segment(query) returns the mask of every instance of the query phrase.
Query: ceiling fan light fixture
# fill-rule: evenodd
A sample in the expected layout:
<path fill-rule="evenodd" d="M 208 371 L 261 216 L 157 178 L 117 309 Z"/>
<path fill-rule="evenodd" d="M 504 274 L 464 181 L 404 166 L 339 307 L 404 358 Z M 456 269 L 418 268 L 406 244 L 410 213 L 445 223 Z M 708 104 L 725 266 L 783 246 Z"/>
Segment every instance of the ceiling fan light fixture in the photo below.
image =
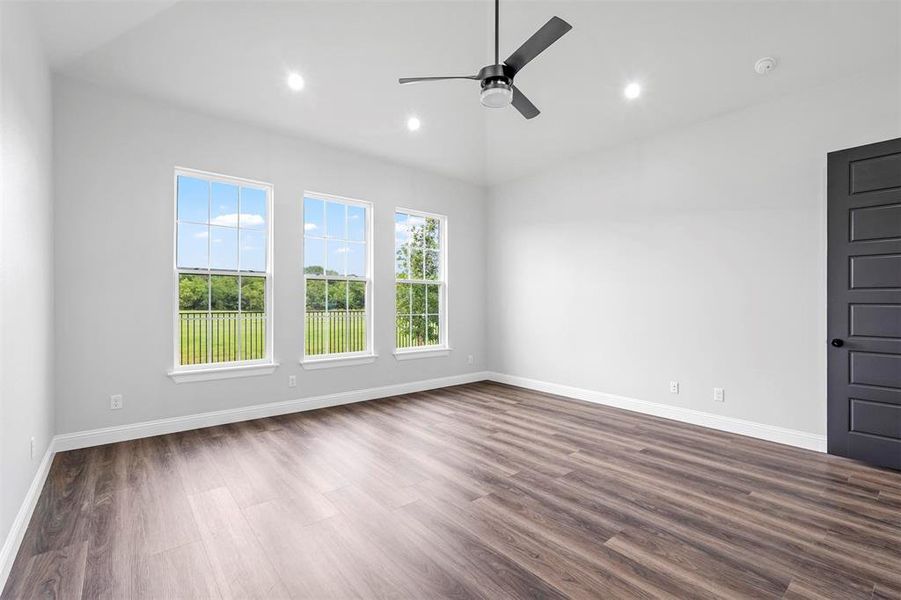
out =
<path fill-rule="evenodd" d="M 500 81 L 486 82 L 483 86 L 480 95 L 480 100 L 482 105 L 488 108 L 503 108 L 508 106 L 512 103 L 513 97 L 513 93 L 512 86 L 508 83 Z"/>
<path fill-rule="evenodd" d="M 398 82 L 402 85 L 424 81 L 473 80 L 481 82 L 480 101 L 483 106 L 489 108 L 503 108 L 511 105 L 526 119 L 532 119 L 541 114 L 539 110 L 513 83 L 514 79 L 519 71 L 546 50 L 573 27 L 558 16 L 552 17 L 505 60 L 501 63 L 499 51 L 499 0 L 494 0 L 495 29 L 494 34 L 494 63 L 482 67 L 475 75 L 465 75 L 410 77 L 399 78 Z"/>

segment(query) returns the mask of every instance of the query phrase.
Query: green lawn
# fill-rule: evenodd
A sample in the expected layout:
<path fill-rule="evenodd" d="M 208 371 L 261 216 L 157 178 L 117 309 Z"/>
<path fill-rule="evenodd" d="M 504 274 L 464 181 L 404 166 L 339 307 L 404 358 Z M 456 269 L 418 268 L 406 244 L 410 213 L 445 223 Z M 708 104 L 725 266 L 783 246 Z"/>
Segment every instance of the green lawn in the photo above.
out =
<path fill-rule="evenodd" d="M 265 357 L 266 349 L 266 328 L 264 314 L 259 312 L 242 313 L 240 320 L 236 311 L 213 311 L 211 318 L 207 318 L 207 313 L 202 311 L 180 311 L 181 347 L 181 364 L 185 365 L 260 359 Z M 239 330 L 241 348 L 239 353 Z"/>
<path fill-rule="evenodd" d="M 239 313 L 235 311 L 213 311 L 210 318 L 205 311 L 180 311 L 181 335 L 180 345 L 181 364 L 185 365 L 261 359 L 266 355 L 266 323 L 263 312 L 249 312 Z M 345 312 L 307 311 L 305 330 L 305 356 L 312 356 L 345 352 L 365 351 L 367 338 L 365 310 L 351 310 Z M 439 342 L 437 315 L 398 316 L 396 343 L 398 348 L 435 344 Z M 241 350 L 239 354 L 239 330 Z"/>
<path fill-rule="evenodd" d="M 307 311 L 305 325 L 305 356 L 311 356 L 344 352 L 358 352 L 366 350 L 366 333 L 365 310 L 352 310 L 345 312 Z"/>
<path fill-rule="evenodd" d="M 266 330 L 263 312 L 243 313 L 240 320 L 236 311 L 213 311 L 211 318 L 207 318 L 207 313 L 202 311 L 180 311 L 181 333 L 181 364 L 185 365 L 259 359 L 264 358 L 266 350 Z M 323 311 L 311 311 L 306 314 L 305 341 L 305 355 L 310 356 L 332 353 L 364 351 L 366 344 L 365 311 L 352 310 L 345 313 L 327 313 Z M 242 351 L 239 356 L 238 334 L 240 329 Z"/>

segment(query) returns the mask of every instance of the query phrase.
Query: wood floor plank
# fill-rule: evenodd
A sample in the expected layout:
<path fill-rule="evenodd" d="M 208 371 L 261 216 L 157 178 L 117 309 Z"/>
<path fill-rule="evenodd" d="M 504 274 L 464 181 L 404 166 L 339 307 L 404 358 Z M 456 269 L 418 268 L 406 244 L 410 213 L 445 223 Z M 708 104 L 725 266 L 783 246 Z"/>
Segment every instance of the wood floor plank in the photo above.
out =
<path fill-rule="evenodd" d="M 164 438 L 172 455 L 174 464 L 179 474 L 183 488 L 187 494 L 197 493 L 223 486 L 224 482 L 220 472 L 217 467 L 217 461 L 212 446 L 203 430 L 192 430 L 171 435 Z"/>
<path fill-rule="evenodd" d="M 143 532 L 143 542 L 147 554 L 154 554 L 201 539 L 184 484 L 176 462 L 176 454 L 162 437 L 141 439 L 139 445 L 146 471 L 145 479 L 130 488 L 137 497 L 133 501 L 131 517 L 139 511 L 144 525 Z"/>
<path fill-rule="evenodd" d="M 482 382 L 57 454 L 0 598 L 338 598 L 776 598 L 901 598 L 901 474 L 836 457 L 491 382 Z"/>
<path fill-rule="evenodd" d="M 499 514 L 484 502 L 473 502 L 468 505 L 458 505 L 438 497 L 430 497 L 422 502 L 434 511 L 453 516 L 457 522 L 479 540 L 572 598 L 617 597 L 651 598 L 657 596 L 631 584 L 627 581 L 608 573 L 600 573 L 578 560 L 566 546 L 556 545 L 552 537 L 544 535 L 540 528 L 523 527 L 520 521 L 510 519 L 506 513 Z"/>
<path fill-rule="evenodd" d="M 197 541 L 159 553 L 149 558 L 148 596 L 154 598 L 186 598 L 202 600 L 211 599 L 220 599 L 222 596 L 211 565 L 202 542 Z"/>
<path fill-rule="evenodd" d="M 785 546 L 794 546 L 803 556 L 814 556 L 822 560 L 828 560 L 847 569 L 866 574 L 872 581 L 881 581 L 889 585 L 901 585 L 901 572 L 882 568 L 882 564 L 891 565 L 898 564 L 898 559 L 890 556 L 876 560 L 865 558 L 873 552 L 866 547 L 859 547 L 856 552 L 846 553 L 849 543 L 842 544 L 844 549 L 828 543 L 828 532 L 813 528 L 806 528 L 793 521 L 775 519 L 760 511 L 752 512 L 740 506 L 740 497 L 736 497 L 735 502 L 730 503 L 718 498 L 705 497 L 684 489 L 679 495 L 660 496 L 660 500 L 668 506 L 679 506 L 689 511 L 693 510 L 697 513 L 708 512 L 715 515 L 723 522 L 760 534 L 767 534 L 776 540 L 781 540 Z M 620 473 L 623 477 L 616 482 L 622 486 L 629 486 L 628 478 L 634 475 L 634 471 Z M 594 483 L 579 475 L 574 475 L 585 485 L 592 487 Z M 659 485 L 667 485 L 663 479 L 647 479 Z M 611 463 L 606 463 L 609 469 L 616 470 L 616 466 Z M 600 475 L 596 473 L 590 477 L 597 480 Z"/>
<path fill-rule="evenodd" d="M 875 586 L 854 581 L 845 581 L 833 579 L 825 581 L 803 576 L 799 576 L 792 581 L 782 598 L 797 600 L 834 600 L 838 598 L 852 600 L 867 600 L 874 598 Z"/>
<path fill-rule="evenodd" d="M 407 580 L 416 588 L 416 597 L 431 597 L 476 598 L 481 597 L 480 588 L 456 572 L 450 570 L 437 561 L 429 547 L 435 539 L 424 540 L 416 536 L 407 525 L 399 512 L 387 509 L 363 489 L 352 485 L 329 494 L 357 535 L 357 539 L 372 552 L 385 555 L 400 578 Z"/>
<path fill-rule="evenodd" d="M 427 558 L 416 556 L 416 543 L 398 526 L 393 514 L 364 490 L 354 485 L 328 494 L 341 509 L 343 517 L 330 521 L 334 537 L 342 542 L 345 548 L 353 550 L 354 559 L 346 562 L 356 565 L 357 570 L 362 572 L 373 571 L 368 576 L 370 591 L 367 597 L 425 598 L 450 593 L 473 597 L 473 593 L 464 585 L 453 584 L 454 577 Z"/>
<path fill-rule="evenodd" d="M 16 598 L 76 599 L 82 597 L 82 589 L 85 573 L 85 564 L 87 549 L 87 540 L 32 556 L 19 574 L 9 582 L 9 597 Z"/>
<path fill-rule="evenodd" d="M 678 599 L 700 595 L 696 591 L 665 574 L 648 568 L 644 565 L 610 549 L 605 543 L 613 535 L 602 530 L 598 532 L 595 523 L 577 518 L 563 510 L 559 511 L 546 507 L 539 513 L 534 510 L 526 510 L 493 493 L 474 502 L 482 511 L 494 514 L 509 526 L 532 535 L 543 541 L 547 547 L 567 562 L 576 565 L 593 579 L 602 581 L 598 589 L 614 589 L 616 597 L 645 597 Z M 626 593 L 627 586 L 632 588 Z"/>
<path fill-rule="evenodd" d="M 285 598 L 289 596 L 263 548 L 258 541 L 240 509 L 227 488 L 221 487 L 209 491 L 191 495 L 189 499 L 195 518 L 200 527 L 203 544 L 210 561 L 215 579 L 224 598 Z"/>
<path fill-rule="evenodd" d="M 691 497 L 691 492 L 684 488 L 679 495 L 634 484 L 624 477 L 602 477 L 596 474 L 590 476 L 575 473 L 556 483 L 566 488 L 572 487 L 576 494 L 591 494 L 598 507 L 606 511 L 618 511 L 618 519 L 679 536 L 683 544 L 700 547 L 715 556 L 724 556 L 765 577 L 777 580 L 787 580 L 793 573 L 789 566 L 827 578 L 831 576 L 830 570 L 824 568 L 827 564 L 840 565 L 851 558 L 835 555 L 824 557 L 816 537 L 796 537 L 774 528 L 733 514 L 725 508 L 715 508 L 714 499 L 708 497 L 706 502 Z M 868 580 L 873 571 L 864 567 L 860 576 Z"/>
<path fill-rule="evenodd" d="M 289 506 L 278 500 L 253 505 L 245 509 L 245 515 L 291 598 L 364 598 L 366 589 L 359 586 L 352 571 L 347 575 L 348 569 L 353 569 L 353 565 L 342 562 L 344 555 L 337 545 L 325 520 L 308 523 L 296 521 Z"/>
<path fill-rule="evenodd" d="M 150 580 L 149 565 L 149 545 L 144 542 L 144 533 L 150 521 L 144 519 L 145 510 L 141 505 L 143 496 L 132 487 L 126 487 L 103 494 L 95 503 L 91 510 L 90 525 L 92 534 L 89 540 L 83 588 L 83 597 L 113 599 L 131 597 L 140 597 L 148 593 Z"/>
<path fill-rule="evenodd" d="M 742 597 L 779 598 L 788 586 L 774 578 L 766 578 L 752 571 L 730 563 L 724 559 L 682 542 L 667 532 L 640 527 L 630 527 L 605 542 L 607 546 L 636 561 L 685 581 L 697 591 L 704 590 L 712 597 Z"/>
<path fill-rule="evenodd" d="M 94 471 L 89 468 L 94 453 L 89 450 L 79 450 L 68 453 L 57 454 L 54 458 L 47 480 L 34 511 L 48 516 L 35 523 L 35 527 L 29 527 L 21 545 L 22 550 L 29 555 L 34 555 L 80 543 L 87 538 L 87 530 L 86 508 L 92 502 Z"/>
<path fill-rule="evenodd" d="M 895 588 L 894 590 L 887 587 L 876 585 L 871 596 L 875 600 L 897 600 L 901 599 L 901 589 Z"/>
<path fill-rule="evenodd" d="M 288 493 L 289 489 L 279 473 L 274 473 L 268 466 L 273 464 L 267 455 L 266 448 L 257 438 L 259 433 L 237 424 L 228 427 L 224 435 L 211 438 L 211 443 L 218 458 L 217 468 L 224 483 L 239 506 L 243 507 L 276 499 Z"/>
<path fill-rule="evenodd" d="M 466 561 L 464 568 L 468 571 L 475 573 L 480 583 L 495 586 L 507 596 L 518 598 L 566 598 L 565 594 L 558 589 L 535 574 L 486 544 L 475 535 L 451 521 L 446 515 L 428 508 L 422 503 L 416 502 L 398 509 L 410 520 L 418 523 L 432 534 L 438 536 L 446 546 Z"/>

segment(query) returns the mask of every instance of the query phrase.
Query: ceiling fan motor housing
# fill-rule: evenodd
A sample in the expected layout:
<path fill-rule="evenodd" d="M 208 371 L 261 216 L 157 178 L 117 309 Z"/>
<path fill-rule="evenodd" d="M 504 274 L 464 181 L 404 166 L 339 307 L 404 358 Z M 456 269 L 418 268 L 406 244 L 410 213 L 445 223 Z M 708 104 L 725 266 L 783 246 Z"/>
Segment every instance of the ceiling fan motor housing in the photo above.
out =
<path fill-rule="evenodd" d="M 495 64 L 486 66 L 480 69 L 476 77 L 484 83 L 486 80 L 499 79 L 506 80 L 508 84 L 512 84 L 513 79 L 515 72 L 513 69 L 505 64 Z"/>

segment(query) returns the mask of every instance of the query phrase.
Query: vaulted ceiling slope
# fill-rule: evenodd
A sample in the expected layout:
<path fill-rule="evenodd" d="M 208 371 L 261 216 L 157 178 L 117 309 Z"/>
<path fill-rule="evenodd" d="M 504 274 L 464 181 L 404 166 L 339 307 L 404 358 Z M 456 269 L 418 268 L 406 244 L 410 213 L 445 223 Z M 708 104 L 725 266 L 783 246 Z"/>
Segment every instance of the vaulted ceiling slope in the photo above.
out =
<path fill-rule="evenodd" d="M 489 1 L 353 2 L 81 2 L 77 1 L 31 3 L 56 72 L 391 159 L 478 183 L 495 183 L 515 178 L 577 154 L 619 144 L 761 102 L 883 64 L 898 64 L 901 5 L 898 1 L 661 2 L 503 1 L 501 7 L 501 56 L 507 55 L 553 14 L 564 18 L 575 28 L 518 76 L 517 83 L 543 113 L 529 122 L 510 109 L 490 111 L 479 106 L 477 83 L 464 80 L 399 87 L 397 76 L 469 73 L 490 62 L 493 6 Z M 753 72 L 754 60 L 769 54 L 780 60 L 777 70 L 764 77 Z M 297 95 L 283 84 L 288 70 L 301 71 L 307 86 Z M 624 101 L 622 89 L 630 80 L 642 83 L 643 95 L 633 102 Z M 422 129 L 411 135 L 404 122 L 414 114 L 422 120 Z"/>

